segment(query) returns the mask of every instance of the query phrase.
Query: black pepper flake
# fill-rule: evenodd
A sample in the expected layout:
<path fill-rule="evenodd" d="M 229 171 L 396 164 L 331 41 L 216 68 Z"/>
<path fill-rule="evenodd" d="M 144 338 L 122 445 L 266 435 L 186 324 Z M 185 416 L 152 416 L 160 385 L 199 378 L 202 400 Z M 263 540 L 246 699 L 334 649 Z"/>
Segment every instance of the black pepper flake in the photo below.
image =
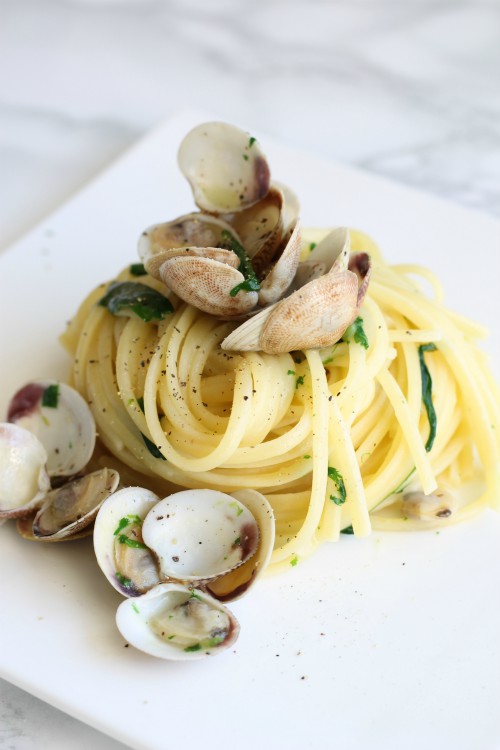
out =
<path fill-rule="evenodd" d="M 179 562 L 179 557 L 177 556 L 172 556 L 172 560 L 175 562 Z"/>

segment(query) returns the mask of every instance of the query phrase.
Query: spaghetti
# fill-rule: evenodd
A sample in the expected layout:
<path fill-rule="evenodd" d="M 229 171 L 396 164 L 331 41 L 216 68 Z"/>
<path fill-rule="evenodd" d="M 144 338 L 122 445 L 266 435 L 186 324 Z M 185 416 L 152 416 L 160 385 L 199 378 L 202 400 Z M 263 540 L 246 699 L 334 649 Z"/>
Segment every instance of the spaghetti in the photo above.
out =
<path fill-rule="evenodd" d="M 227 352 L 218 345 L 235 326 L 200 311 L 176 298 L 162 283 L 146 275 L 139 281 L 169 297 L 175 310 L 160 321 L 145 322 L 135 315 L 115 316 L 99 304 L 107 288 L 102 285 L 87 297 L 62 339 L 74 358 L 73 383 L 91 405 L 103 446 L 121 463 L 161 486 L 164 494 L 182 487 L 219 489 L 227 492 L 250 487 L 264 493 L 275 510 L 276 542 L 271 563 L 275 568 L 292 565 L 326 541 L 336 540 L 343 529 L 364 537 L 372 529 L 419 529 L 460 521 L 488 506 L 498 508 L 500 503 L 499 393 L 483 351 L 476 345 L 487 330 L 445 309 L 440 284 L 430 272 L 417 266 L 389 266 L 371 240 L 360 232 L 351 231 L 352 249 L 372 255 L 373 272 L 357 331 L 351 327 L 340 342 L 324 349 L 273 355 L 257 352 Z M 454 506 L 424 522 L 422 514 L 407 511 L 406 494 L 417 489 L 428 495 L 444 489 L 454 494 Z M 304 249 L 327 233 L 318 230 L 304 233 Z M 431 386 L 431 402 L 423 403 L 423 377 Z M 418 279 L 431 286 L 432 296 L 425 295 Z M 128 269 L 119 276 L 120 281 L 134 280 Z"/>

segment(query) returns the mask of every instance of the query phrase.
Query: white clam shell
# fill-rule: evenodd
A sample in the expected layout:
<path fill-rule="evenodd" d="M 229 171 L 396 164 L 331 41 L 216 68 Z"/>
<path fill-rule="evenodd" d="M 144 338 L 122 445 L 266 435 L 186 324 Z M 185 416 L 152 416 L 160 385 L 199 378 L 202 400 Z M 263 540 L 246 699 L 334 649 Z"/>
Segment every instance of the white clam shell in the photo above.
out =
<path fill-rule="evenodd" d="M 252 513 L 240 502 L 230 495 L 214 490 L 200 489 L 177 492 L 156 504 L 147 515 L 142 526 L 143 541 L 156 555 L 162 580 L 173 580 L 185 583 L 205 581 L 222 575 L 242 564 L 255 553 L 259 542 L 259 527 Z"/>
<path fill-rule="evenodd" d="M 45 541 L 56 541 L 77 533 L 93 521 L 100 507 L 107 497 L 114 492 L 119 482 L 119 473 L 113 469 L 103 468 L 67 483 L 48 493 L 33 521 L 33 534 L 35 538 Z"/>
<path fill-rule="evenodd" d="M 224 602 L 233 601 L 243 596 L 257 580 L 267 567 L 273 550 L 275 538 L 275 522 L 273 510 L 266 497 L 258 491 L 251 489 L 244 489 L 231 493 L 232 497 L 247 508 L 256 520 L 259 528 L 259 545 L 255 554 L 243 564 L 221 577 L 209 581 L 205 586 L 206 590 L 217 599 Z"/>
<path fill-rule="evenodd" d="M 138 535 L 137 529 L 153 506 L 158 503 L 159 497 L 149 490 L 139 487 L 128 487 L 119 490 L 110 496 L 102 505 L 95 520 L 93 541 L 97 563 L 113 587 L 124 596 L 138 596 L 159 582 L 156 563 L 150 551 L 141 547 L 130 547 L 124 542 L 120 542 L 120 534 L 130 537 Z M 133 522 L 140 518 L 140 523 Z"/>
<path fill-rule="evenodd" d="M 173 660 L 192 660 L 219 653 L 234 644 L 239 634 L 239 624 L 234 616 L 219 602 L 200 590 L 193 590 L 179 583 L 162 583 L 138 598 L 125 600 L 118 608 L 116 616 L 117 626 L 123 637 L 136 648 L 155 657 Z"/>
<path fill-rule="evenodd" d="M 33 433 L 16 424 L 8 423 L 0 423 L 0 517 L 16 517 L 26 514 L 40 503 L 50 488 L 50 480 L 46 469 L 47 453 L 43 445 Z"/>
<path fill-rule="evenodd" d="M 64 383 L 44 380 L 28 383 L 16 393 L 11 400 L 8 412 L 8 421 L 17 424 L 33 433 L 41 441 L 47 452 L 47 470 L 50 476 L 70 476 L 79 472 L 90 460 L 95 446 L 96 434 L 95 421 L 87 403 L 77 391 Z M 49 388 L 57 389 L 56 407 L 43 405 L 44 396 Z"/>
<path fill-rule="evenodd" d="M 196 204 L 203 210 L 216 213 L 228 213 L 241 210 L 255 203 L 266 195 L 270 185 L 270 171 L 265 157 L 258 143 L 243 130 L 223 122 L 208 122 L 195 127 L 185 136 L 178 150 L 178 164 L 183 174 L 190 183 Z"/>

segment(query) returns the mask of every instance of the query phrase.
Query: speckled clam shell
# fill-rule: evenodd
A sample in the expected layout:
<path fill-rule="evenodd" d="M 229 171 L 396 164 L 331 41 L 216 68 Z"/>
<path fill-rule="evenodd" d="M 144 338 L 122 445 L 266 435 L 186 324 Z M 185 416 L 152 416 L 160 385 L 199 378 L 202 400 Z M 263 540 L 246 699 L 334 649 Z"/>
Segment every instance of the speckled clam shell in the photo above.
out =
<path fill-rule="evenodd" d="M 355 318 L 357 313 L 358 280 L 356 275 L 348 270 L 338 274 L 328 274 L 316 279 L 272 307 L 263 311 L 245 323 L 224 339 L 221 345 L 223 349 L 237 349 L 250 351 L 261 350 L 270 354 L 278 354 L 301 349 L 322 348 L 336 342 Z"/>
<path fill-rule="evenodd" d="M 154 225 L 146 229 L 141 235 L 138 242 L 138 253 L 149 274 L 156 278 L 160 278 L 159 269 L 164 262 L 178 256 L 190 255 L 207 257 L 237 268 L 240 262 L 236 254 L 231 251 L 220 246 L 225 244 L 223 240 L 224 233 L 228 233 L 238 239 L 233 227 L 221 219 L 201 213 L 197 212 L 181 216 L 172 221 Z"/>
<path fill-rule="evenodd" d="M 205 211 L 222 214 L 242 210 L 262 199 L 267 194 L 270 183 L 270 170 L 266 159 L 257 141 L 246 132 L 234 126 L 221 122 L 207 122 L 196 127 L 187 134 L 181 143 L 178 152 L 178 163 L 182 173 L 190 183 L 196 205 Z"/>
<path fill-rule="evenodd" d="M 226 264 L 204 257 L 187 257 L 183 256 L 174 258 L 163 263 L 160 269 L 160 276 L 163 282 L 182 299 L 203 311 L 222 318 L 236 316 L 251 310 L 258 304 L 258 292 L 240 290 L 235 296 L 231 296 L 231 290 L 245 280 L 240 271 Z"/>

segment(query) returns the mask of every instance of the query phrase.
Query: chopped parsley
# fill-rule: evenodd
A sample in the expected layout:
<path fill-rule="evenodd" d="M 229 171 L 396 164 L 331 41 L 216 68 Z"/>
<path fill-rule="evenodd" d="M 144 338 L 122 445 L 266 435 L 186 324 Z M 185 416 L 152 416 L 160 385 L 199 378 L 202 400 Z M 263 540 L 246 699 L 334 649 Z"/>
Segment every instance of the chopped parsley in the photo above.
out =
<path fill-rule="evenodd" d="M 224 243 L 236 254 L 240 261 L 238 269 L 244 276 L 244 281 L 238 284 L 230 290 L 230 296 L 235 297 L 239 291 L 259 291 L 260 287 L 260 283 L 255 273 L 251 260 L 247 255 L 243 247 L 228 230 L 223 230 L 221 236 Z"/>
<path fill-rule="evenodd" d="M 143 263 L 135 263 L 130 265 L 129 269 L 129 273 L 134 276 L 142 276 L 147 275 L 147 272 Z"/>
<path fill-rule="evenodd" d="M 352 525 L 350 525 L 341 530 L 341 534 L 352 535 L 354 534 L 354 530 Z"/>
<path fill-rule="evenodd" d="M 358 316 L 355 320 L 346 330 L 343 335 L 341 340 L 345 342 L 354 341 L 368 350 L 369 344 L 363 325 L 363 317 Z"/>
<path fill-rule="evenodd" d="M 189 653 L 190 652 L 196 652 L 202 649 L 202 645 L 200 643 L 196 643 L 196 644 L 191 645 L 184 648 L 184 651 Z"/>
<path fill-rule="evenodd" d="M 59 392 L 59 384 L 52 384 L 45 388 L 43 393 L 41 402 L 42 406 L 52 408 L 57 408 L 58 404 Z"/>
<path fill-rule="evenodd" d="M 114 315 L 127 314 L 122 312 L 129 310 L 146 322 L 153 320 L 161 320 L 168 314 L 173 313 L 173 307 L 169 299 L 154 289 L 142 283 L 128 281 L 130 282 L 114 282 L 110 284 L 107 292 L 98 304 L 106 308 Z"/>
<path fill-rule="evenodd" d="M 237 513 L 237 516 L 240 516 L 243 512 L 243 508 L 235 501 L 230 503 L 229 502 L 229 506 L 235 509 Z"/>
<path fill-rule="evenodd" d="M 298 563 L 298 557 L 296 554 L 290 561 L 290 565 L 292 566 L 296 566 Z"/>
<path fill-rule="evenodd" d="M 317 243 L 315 242 L 311 242 L 309 245 L 309 252 L 312 252 L 314 250 L 317 245 Z"/>
<path fill-rule="evenodd" d="M 142 412 L 145 413 L 144 402 L 144 398 L 142 397 L 138 397 L 137 399 L 137 403 Z"/>
<path fill-rule="evenodd" d="M 305 376 L 303 375 L 299 376 L 298 376 L 296 380 L 295 386 L 296 390 L 299 386 L 304 384 L 304 382 Z"/>
<path fill-rule="evenodd" d="M 126 590 L 135 589 L 133 582 L 130 578 L 128 578 L 117 571 L 115 574 L 116 579 L 121 586 Z"/>
<path fill-rule="evenodd" d="M 146 446 L 149 451 L 153 457 L 158 458 L 162 460 L 166 460 L 166 459 L 155 444 L 145 435 L 141 431 L 141 435 Z"/>
<path fill-rule="evenodd" d="M 123 529 L 132 524 L 136 524 L 137 525 L 142 526 L 142 519 L 138 515 L 130 514 L 121 518 L 115 531 L 114 530 L 114 535 L 116 536 L 121 533 Z"/>
<path fill-rule="evenodd" d="M 328 466 L 328 478 L 334 482 L 337 491 L 336 495 L 331 494 L 330 498 L 335 504 L 339 506 L 344 504 L 346 500 L 346 491 L 344 481 L 342 475 L 338 470 L 333 467 Z"/>
<path fill-rule="evenodd" d="M 194 588 L 191 592 L 190 599 L 196 599 L 200 601 L 202 601 L 202 598 L 196 593 L 195 592 Z"/>
<path fill-rule="evenodd" d="M 255 137 L 251 136 L 249 138 L 248 144 L 248 148 L 251 148 L 257 140 Z"/>
<path fill-rule="evenodd" d="M 214 647 L 218 645 L 224 641 L 224 637 L 219 636 L 215 636 L 215 637 L 205 639 L 203 642 L 203 647 L 206 648 L 210 648 Z"/>
<path fill-rule="evenodd" d="M 117 540 L 120 544 L 124 544 L 130 548 L 141 549 L 147 549 L 147 547 L 144 543 L 139 541 L 139 540 L 128 537 L 126 534 L 121 534 L 117 536 Z"/>
<path fill-rule="evenodd" d="M 431 450 L 436 436 L 437 426 L 437 418 L 432 399 L 432 379 L 424 358 L 424 353 L 429 352 L 436 351 L 437 348 L 434 343 L 419 345 L 418 350 L 420 366 L 422 386 L 422 399 L 426 412 L 429 424 L 429 434 L 425 446 L 426 453 Z"/>

